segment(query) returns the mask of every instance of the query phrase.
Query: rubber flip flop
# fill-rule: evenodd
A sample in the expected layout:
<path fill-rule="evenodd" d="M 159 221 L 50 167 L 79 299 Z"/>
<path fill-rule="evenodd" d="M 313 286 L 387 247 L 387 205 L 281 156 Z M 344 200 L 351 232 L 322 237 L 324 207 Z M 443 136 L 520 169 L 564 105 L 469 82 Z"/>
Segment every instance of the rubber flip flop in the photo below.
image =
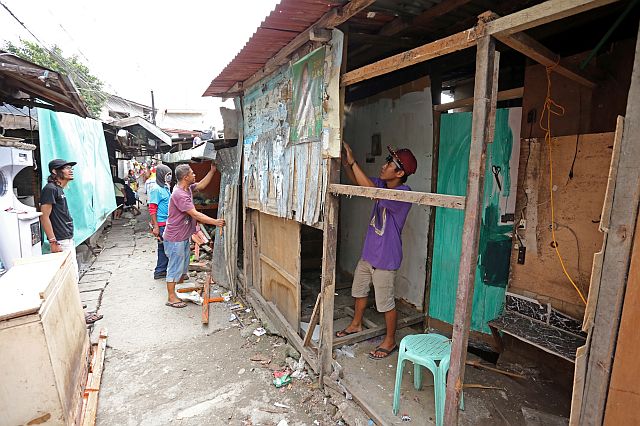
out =
<path fill-rule="evenodd" d="M 342 338 L 340 337 L 344 337 L 361 332 L 359 331 L 354 331 L 350 332 L 345 330 L 347 329 L 344 329 L 335 333 L 335 337 Z"/>
<path fill-rule="evenodd" d="M 384 359 L 388 357 L 394 352 L 399 349 L 397 345 L 396 345 L 391 349 L 387 349 L 379 347 L 374 350 L 374 351 L 369 353 L 369 358 L 375 360 L 379 360 Z M 373 354 L 377 352 L 381 352 L 386 355 L 381 356 L 377 356 Z"/>
<path fill-rule="evenodd" d="M 103 315 L 99 315 L 95 313 L 90 313 L 85 316 L 85 320 L 86 324 L 92 324 L 103 318 Z"/>
<path fill-rule="evenodd" d="M 177 308 L 183 308 L 187 306 L 188 305 L 184 302 L 180 301 L 181 302 L 176 302 L 170 303 L 172 302 L 166 302 L 165 305 L 170 307 Z"/>

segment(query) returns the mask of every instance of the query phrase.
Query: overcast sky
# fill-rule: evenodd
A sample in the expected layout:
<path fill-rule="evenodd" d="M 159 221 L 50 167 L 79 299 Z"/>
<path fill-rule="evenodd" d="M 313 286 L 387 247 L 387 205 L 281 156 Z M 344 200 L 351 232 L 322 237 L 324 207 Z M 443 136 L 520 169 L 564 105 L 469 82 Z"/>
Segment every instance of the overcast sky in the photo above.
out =
<path fill-rule="evenodd" d="M 211 81 L 240 50 L 263 20 L 280 0 L 255 0 L 209 1 L 183 0 L 170 2 L 138 0 L 100 2 L 83 0 L 0 0 L 15 14 L 38 39 L 49 46 L 55 44 L 62 48 L 66 57 L 76 53 L 92 72 L 106 83 L 106 91 L 134 101 L 150 105 L 150 90 L 154 90 L 157 107 L 177 109 L 206 109 L 212 112 L 220 103 L 209 97 L 201 97 Z M 33 37 L 0 5 L 0 41 L 18 41 L 19 37 L 34 41 Z"/>

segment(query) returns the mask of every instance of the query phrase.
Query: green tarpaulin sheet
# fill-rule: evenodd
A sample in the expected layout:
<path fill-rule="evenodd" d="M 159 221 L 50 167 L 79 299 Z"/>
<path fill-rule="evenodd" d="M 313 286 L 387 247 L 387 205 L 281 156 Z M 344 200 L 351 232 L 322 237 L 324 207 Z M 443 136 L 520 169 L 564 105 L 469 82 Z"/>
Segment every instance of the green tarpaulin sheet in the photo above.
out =
<path fill-rule="evenodd" d="M 57 158 L 78 162 L 74 169 L 74 180 L 64 189 L 70 212 L 74 220 L 74 241 L 77 246 L 90 237 L 98 230 L 112 211 L 116 208 L 113 184 L 102 123 L 96 120 L 38 108 L 40 151 L 43 181 L 41 185 L 45 185 L 49 174 L 47 168 L 50 160 Z"/>

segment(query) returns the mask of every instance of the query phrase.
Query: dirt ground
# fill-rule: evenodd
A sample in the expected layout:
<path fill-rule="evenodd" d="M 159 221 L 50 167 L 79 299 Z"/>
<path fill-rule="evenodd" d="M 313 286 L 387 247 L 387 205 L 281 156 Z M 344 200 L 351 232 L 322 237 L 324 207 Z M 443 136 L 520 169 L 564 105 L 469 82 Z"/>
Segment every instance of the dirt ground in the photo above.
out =
<path fill-rule="evenodd" d="M 84 300 L 95 305 L 104 318 L 96 323 L 91 336 L 95 339 L 98 329 L 107 328 L 108 346 L 100 391 L 97 425 L 292 425 L 367 424 L 367 417 L 353 403 L 345 404 L 344 397 L 329 398 L 317 386 L 317 378 L 305 372 L 306 377 L 293 380 L 292 385 L 277 389 L 273 384 L 273 372 L 297 361 L 300 355 L 280 337 L 271 335 L 257 337 L 250 332 L 260 324 L 251 312 L 242 312 L 241 318 L 246 327 L 242 330 L 237 321 L 229 321 L 231 311 L 225 302 L 211 305 L 209 326 L 201 325 L 201 306 L 190 303 L 183 309 L 165 307 L 166 289 L 164 280 L 153 280 L 152 270 L 155 265 L 155 241 L 146 231 L 148 216 L 144 214 L 138 218 L 114 221 L 101 243 L 104 248 L 81 282 L 81 289 L 97 288 L 84 293 Z M 203 278 L 201 274 L 191 278 L 191 283 Z"/>
<path fill-rule="evenodd" d="M 300 356 L 284 339 L 254 316 L 254 312 L 236 311 L 244 326 L 230 319 L 230 304 L 212 303 L 208 327 L 201 324 L 201 306 L 191 303 L 184 309 L 165 307 L 166 289 L 164 280 L 154 280 L 152 271 L 155 264 L 155 241 L 147 231 L 148 216 L 144 210 L 142 216 L 112 222 L 100 243 L 104 248 L 79 282 L 82 300 L 105 317 L 94 326 L 91 338 L 96 339 L 98 329 L 107 328 L 108 346 L 99 398 L 97 425 L 341 425 L 369 425 L 369 417 L 352 401 L 330 389 L 319 390 L 317 377 L 307 368 L 290 385 L 277 389 L 273 384 L 273 373 L 288 366 L 295 371 Z M 501 367 L 525 375 L 526 379 L 517 379 L 467 366 L 466 383 L 476 386 L 465 390 L 465 409 L 461 414 L 461 425 L 565 425 L 568 412 L 568 397 L 554 383 L 541 377 L 534 366 L 504 363 Z M 412 386 L 413 366 L 406 364 L 402 385 L 400 413 L 395 417 L 391 410 L 397 358 L 397 353 L 382 361 L 368 360 L 367 354 L 381 338 L 374 338 L 351 347 L 352 357 L 338 352 L 336 360 L 344 369 L 344 382 L 370 405 L 386 424 L 435 425 L 432 378 L 425 369 L 423 390 L 417 391 Z M 272 333 L 257 338 L 252 332 L 257 326 L 264 326 Z M 399 331 L 398 339 L 409 333 L 420 333 L 418 328 L 406 328 Z M 381 321 L 374 309 L 368 309 L 366 315 L 372 320 Z M 335 328 L 345 327 L 349 317 L 336 319 Z M 193 283 L 204 280 L 204 273 L 198 273 L 189 280 Z"/>

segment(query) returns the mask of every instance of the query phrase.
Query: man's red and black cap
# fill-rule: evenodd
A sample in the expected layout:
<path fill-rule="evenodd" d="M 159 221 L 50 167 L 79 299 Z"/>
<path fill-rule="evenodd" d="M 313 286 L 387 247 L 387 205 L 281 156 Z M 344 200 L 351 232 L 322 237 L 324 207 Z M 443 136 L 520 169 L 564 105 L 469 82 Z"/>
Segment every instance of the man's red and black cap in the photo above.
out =
<path fill-rule="evenodd" d="M 387 146 L 389 152 L 394 159 L 405 173 L 406 176 L 410 175 L 415 173 L 417 169 L 417 161 L 415 157 L 412 152 L 408 149 L 404 149 L 394 150 L 391 146 Z"/>
<path fill-rule="evenodd" d="M 61 159 L 55 159 L 49 162 L 49 171 L 52 172 L 57 169 L 60 169 L 68 165 L 73 166 L 77 164 L 76 162 L 68 161 Z"/>

